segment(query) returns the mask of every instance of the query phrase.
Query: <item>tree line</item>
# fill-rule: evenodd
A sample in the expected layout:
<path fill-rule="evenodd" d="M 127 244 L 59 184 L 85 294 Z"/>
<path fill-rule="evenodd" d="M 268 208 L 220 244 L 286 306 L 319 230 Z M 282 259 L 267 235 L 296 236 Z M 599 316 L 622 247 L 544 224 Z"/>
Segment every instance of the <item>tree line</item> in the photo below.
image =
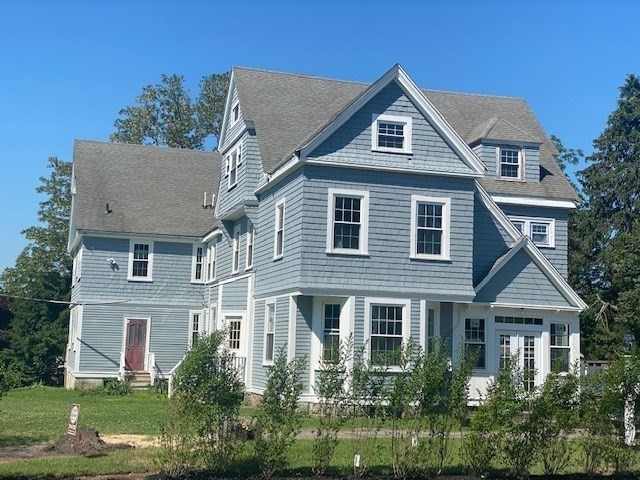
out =
<path fill-rule="evenodd" d="M 590 306 L 581 316 L 582 350 L 587 359 L 610 359 L 619 348 L 624 337 L 640 340 L 640 77 L 629 74 L 621 88 L 617 108 L 610 114 L 604 132 L 593 141 L 594 152 L 585 159 L 587 167 L 576 174 L 581 203 L 569 217 L 569 282 Z M 15 265 L 4 270 L 0 276 L 0 384 L 28 385 L 37 382 L 59 385 L 67 338 L 70 294 L 72 261 L 66 250 L 70 209 L 71 163 L 52 156 L 48 161 L 49 177 L 42 177 L 37 192 L 45 196 L 38 211 L 38 224 L 22 231 L 28 243 L 16 260 Z M 145 86 L 132 105 L 120 110 L 110 141 L 203 150 L 207 141 L 218 142 L 229 79 L 229 73 L 204 76 L 199 85 L 199 95 L 193 100 L 181 75 L 162 75 L 159 83 Z M 564 146 L 558 137 L 551 137 L 559 153 L 557 159 L 563 171 L 569 165 L 577 165 L 584 156 L 582 151 Z M 48 300 L 61 303 L 51 303 L 33 299 Z"/>

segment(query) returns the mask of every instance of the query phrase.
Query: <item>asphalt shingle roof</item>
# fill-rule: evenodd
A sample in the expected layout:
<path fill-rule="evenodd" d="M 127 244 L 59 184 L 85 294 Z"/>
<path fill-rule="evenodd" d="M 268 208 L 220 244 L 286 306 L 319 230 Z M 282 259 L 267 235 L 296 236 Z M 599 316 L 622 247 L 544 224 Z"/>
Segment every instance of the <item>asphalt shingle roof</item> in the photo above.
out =
<path fill-rule="evenodd" d="M 302 75 L 234 67 L 233 71 L 244 119 L 253 122 L 257 135 L 264 171 L 270 174 L 286 161 L 291 155 L 362 94 L 371 85 L 364 83 L 349 82 Z M 498 120 L 486 132 L 492 136 L 503 134 L 510 137 L 503 140 L 534 142 L 542 142 L 540 150 L 541 178 L 540 183 L 506 182 L 491 178 L 480 179 L 488 193 L 577 200 L 577 196 L 573 188 L 566 179 L 555 161 L 557 151 L 526 102 L 522 99 L 517 98 L 428 90 L 422 90 L 445 118 L 467 143 L 475 143 L 495 116 Z"/>
<path fill-rule="evenodd" d="M 199 237 L 208 232 L 214 224 L 213 209 L 204 209 L 202 205 L 205 190 L 210 203 L 212 191 L 217 193 L 220 175 L 220 157 L 218 153 L 114 143 L 76 140 L 74 146 L 74 170 L 76 189 L 74 208 L 75 228 L 81 230 L 122 233 Z M 104 213 L 108 203 L 111 213 Z"/>

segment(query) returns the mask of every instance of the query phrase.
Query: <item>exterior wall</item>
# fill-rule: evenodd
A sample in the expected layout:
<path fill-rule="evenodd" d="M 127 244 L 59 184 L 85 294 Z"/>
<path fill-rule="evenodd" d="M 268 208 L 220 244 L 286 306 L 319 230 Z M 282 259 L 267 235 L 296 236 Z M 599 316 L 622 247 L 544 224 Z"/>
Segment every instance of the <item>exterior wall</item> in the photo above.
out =
<path fill-rule="evenodd" d="M 245 278 L 222 285 L 222 310 L 226 311 L 231 310 L 247 310 L 248 283 L 249 279 L 245 277 Z"/>
<path fill-rule="evenodd" d="M 123 301 L 167 304 L 171 305 L 202 304 L 203 296 L 203 288 L 201 284 L 191 284 L 193 244 L 155 241 L 154 246 L 152 273 L 153 282 L 127 281 L 130 243 L 129 239 L 120 239 L 97 237 L 85 237 L 81 279 L 74 288 L 74 298 L 86 301 Z M 112 267 L 105 259 L 114 258 L 118 266 Z"/>
<path fill-rule="evenodd" d="M 493 216 L 482 203 L 476 197 L 474 207 L 473 230 L 473 281 L 474 285 L 480 283 L 490 270 L 496 260 L 507 252 L 513 242 L 507 233 L 496 221 Z"/>
<path fill-rule="evenodd" d="M 537 305 L 555 307 L 568 307 L 572 306 L 563 296 L 533 261 L 526 252 L 521 250 L 499 271 L 497 275 L 488 282 L 476 296 L 474 302 L 492 302 L 508 304 L 529 305 Z"/>
<path fill-rule="evenodd" d="M 304 255 L 300 258 L 302 279 L 299 284 L 302 289 L 314 289 L 330 291 L 337 288 L 356 291 L 366 291 L 385 296 L 390 294 L 419 295 L 473 295 L 472 278 L 474 184 L 472 179 L 451 178 L 394 173 L 381 174 L 374 172 L 309 166 L 304 168 L 304 205 L 302 213 L 301 230 Z M 326 254 L 328 188 L 331 187 L 370 191 L 368 252 L 367 256 Z M 427 195 L 451 198 L 451 234 L 450 261 L 410 259 L 411 194 Z"/>
<path fill-rule="evenodd" d="M 256 286 L 255 293 L 257 298 L 291 291 L 298 288 L 302 258 L 303 236 L 306 232 L 305 217 L 303 213 L 303 192 L 304 178 L 299 170 L 280 183 L 276 187 L 261 195 L 259 209 L 259 220 L 256 228 L 255 243 Z M 283 254 L 282 258 L 274 260 L 274 243 L 275 209 L 276 203 L 285 198 L 285 210 Z"/>
<path fill-rule="evenodd" d="M 230 143 L 239 133 L 245 126 L 242 109 L 240 107 L 239 112 L 239 119 L 234 125 L 230 125 L 231 123 L 231 116 L 232 112 L 231 110 L 227 113 L 229 117 L 227 121 L 227 126 L 224 137 L 224 143 L 218 146 L 218 150 L 221 152 L 225 152 L 227 148 L 231 145 Z M 237 103 L 239 99 L 237 89 L 233 87 L 231 102 L 231 109 Z"/>
<path fill-rule="evenodd" d="M 296 310 L 296 317 L 295 319 L 296 325 L 295 348 L 296 358 L 306 358 L 307 360 L 305 369 L 303 375 L 303 392 L 313 393 L 309 380 L 310 376 L 311 362 L 312 319 L 313 297 L 307 296 L 295 296 Z"/>
<path fill-rule="evenodd" d="M 235 143 L 230 147 L 234 148 L 239 144 L 241 147 L 241 163 L 237 166 L 236 177 L 236 184 L 229 189 L 229 176 L 226 172 L 226 159 L 228 151 L 222 156 L 221 175 L 216 208 L 216 216 L 223 219 L 245 200 L 247 188 L 247 177 L 246 173 L 248 160 L 245 156 L 245 143 L 248 133 L 246 133 Z"/>
<path fill-rule="evenodd" d="M 471 169 L 460 160 L 457 155 L 408 98 L 395 82 L 388 85 L 316 149 L 308 157 L 354 165 L 370 165 L 400 168 L 409 168 L 435 172 L 471 173 Z M 412 117 L 412 154 L 372 152 L 372 116 L 382 114 Z"/>
<path fill-rule="evenodd" d="M 497 154 L 496 149 L 501 145 L 494 143 L 483 143 L 475 146 L 473 149 L 487 167 L 486 177 L 497 177 Z M 539 148 L 526 146 L 527 147 L 521 147 L 525 155 L 525 181 L 529 183 L 539 183 L 540 177 Z"/>
<path fill-rule="evenodd" d="M 568 238 L 568 211 L 564 209 L 529 206 L 522 206 L 505 204 L 500 206 L 504 213 L 509 216 L 515 216 L 535 218 L 553 219 L 555 222 L 555 248 L 538 247 L 541 252 L 554 266 L 565 279 L 567 278 Z"/>
<path fill-rule="evenodd" d="M 150 318 L 150 324 L 148 341 L 149 353 L 154 353 L 159 376 L 166 376 L 182 357 L 186 351 L 189 327 L 189 310 L 202 309 L 202 304 L 185 307 L 123 304 L 124 305 L 87 305 L 83 306 L 82 331 L 79 350 L 80 357 L 78 378 L 85 374 L 117 375 L 120 365 L 120 356 L 124 342 L 124 318 Z"/>

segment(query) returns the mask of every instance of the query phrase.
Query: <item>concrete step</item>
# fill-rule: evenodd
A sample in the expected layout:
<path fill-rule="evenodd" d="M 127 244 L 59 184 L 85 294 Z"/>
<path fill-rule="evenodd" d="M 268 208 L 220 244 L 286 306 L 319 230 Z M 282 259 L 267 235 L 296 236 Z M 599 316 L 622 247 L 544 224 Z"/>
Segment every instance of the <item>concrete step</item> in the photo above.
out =
<path fill-rule="evenodd" d="M 129 383 L 133 389 L 143 389 L 149 387 L 151 383 L 151 378 L 149 372 L 126 372 L 125 378 Z"/>

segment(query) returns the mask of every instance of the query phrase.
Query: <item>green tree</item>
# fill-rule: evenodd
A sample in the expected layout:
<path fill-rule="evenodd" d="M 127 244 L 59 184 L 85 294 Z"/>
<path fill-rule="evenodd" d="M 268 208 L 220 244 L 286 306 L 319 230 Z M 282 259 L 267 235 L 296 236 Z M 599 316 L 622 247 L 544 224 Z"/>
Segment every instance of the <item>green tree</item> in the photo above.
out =
<path fill-rule="evenodd" d="M 113 123 L 117 130 L 110 137 L 110 141 L 117 142 L 203 150 L 205 140 L 210 136 L 214 136 L 217 142 L 220 132 L 229 80 L 229 73 L 204 76 L 200 83 L 200 95 L 193 101 L 184 83 L 184 77 L 180 75 L 161 75 L 161 82 L 143 87 L 142 92 L 134 101 L 134 105 L 123 108 L 119 113 L 120 117 Z"/>
<path fill-rule="evenodd" d="M 638 268 L 640 237 L 640 77 L 630 74 L 621 88 L 617 108 L 609 116 L 606 127 L 600 136 L 594 140 L 594 152 L 587 160 L 589 167 L 578 173 L 585 199 L 582 209 L 572 216 L 570 230 L 570 245 L 571 281 L 591 306 L 581 317 L 583 327 L 585 352 L 588 357 L 610 357 L 626 332 L 631 331 L 640 340 L 640 272 Z"/>
<path fill-rule="evenodd" d="M 46 196 L 38 211 L 39 225 L 30 227 L 22 232 L 30 243 L 17 258 L 15 267 L 5 269 L 0 278 L 3 293 L 7 295 L 12 316 L 6 334 L 9 345 L 2 353 L 4 363 L 16 374 L 18 382 L 25 385 L 40 381 L 51 385 L 60 381 L 59 370 L 64 354 L 68 321 L 68 307 L 71 279 L 71 258 L 66 252 L 70 207 L 71 163 L 51 157 L 47 163 L 51 171 L 49 178 L 41 177 L 37 192 Z M 49 301 L 41 301 L 32 299 L 44 299 Z"/>

